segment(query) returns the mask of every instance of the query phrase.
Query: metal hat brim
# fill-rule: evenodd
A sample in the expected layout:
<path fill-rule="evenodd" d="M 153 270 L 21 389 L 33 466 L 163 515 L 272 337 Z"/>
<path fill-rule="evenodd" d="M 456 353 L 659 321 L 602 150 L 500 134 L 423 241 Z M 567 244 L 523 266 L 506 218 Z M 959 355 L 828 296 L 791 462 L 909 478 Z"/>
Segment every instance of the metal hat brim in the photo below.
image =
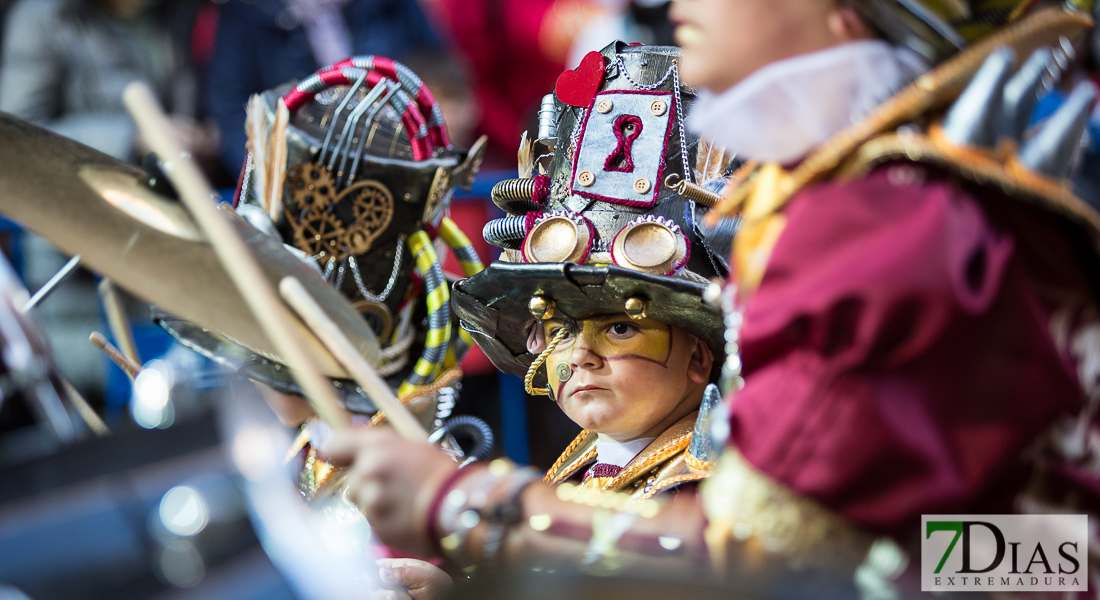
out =
<path fill-rule="evenodd" d="M 527 352 L 526 344 L 530 326 L 536 321 L 528 309 L 530 299 L 537 294 L 555 301 L 555 313 L 579 320 L 602 314 L 624 312 L 625 300 L 638 296 L 648 301 L 647 313 L 649 317 L 678 327 L 706 341 L 715 353 L 718 364 L 722 359 L 724 330 L 720 311 L 707 305 L 702 299 L 706 284 L 670 277 L 655 276 L 615 266 L 583 266 L 572 263 L 526 264 L 496 262 L 478 274 L 455 283 L 452 296 L 452 307 L 462 326 L 469 333 L 497 368 L 509 374 L 524 375 L 535 357 Z"/>

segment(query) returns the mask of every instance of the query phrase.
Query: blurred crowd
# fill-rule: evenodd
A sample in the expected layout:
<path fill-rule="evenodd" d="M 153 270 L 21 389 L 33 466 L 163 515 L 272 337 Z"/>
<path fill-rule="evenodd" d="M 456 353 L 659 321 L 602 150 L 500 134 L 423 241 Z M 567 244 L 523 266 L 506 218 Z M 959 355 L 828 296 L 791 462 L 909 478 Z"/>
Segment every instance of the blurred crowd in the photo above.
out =
<path fill-rule="evenodd" d="M 668 0 L 234 0 L 8 0 L 0 4 L 5 13 L 0 80 L 0 109 L 82 142 L 120 159 L 136 160 L 148 149 L 121 104 L 121 90 L 132 79 L 149 83 L 171 114 L 179 137 L 220 185 L 237 175 L 244 158 L 244 105 L 250 95 L 305 76 L 323 66 L 353 55 L 382 55 L 404 62 L 420 75 L 443 103 L 453 140 L 465 145 L 484 132 L 491 140 L 490 165 L 509 168 L 520 133 L 534 123 L 538 104 L 563 68 L 577 64 L 584 53 L 615 39 L 671 45 Z"/>

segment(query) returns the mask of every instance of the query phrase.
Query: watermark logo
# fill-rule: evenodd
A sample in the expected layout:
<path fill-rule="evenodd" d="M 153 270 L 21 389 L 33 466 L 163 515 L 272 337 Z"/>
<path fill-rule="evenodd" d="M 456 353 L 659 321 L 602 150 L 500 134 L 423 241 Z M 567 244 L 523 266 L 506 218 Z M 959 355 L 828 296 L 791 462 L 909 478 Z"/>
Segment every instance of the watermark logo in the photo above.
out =
<path fill-rule="evenodd" d="M 921 565 L 922 591 L 982 592 L 1003 591 L 1088 591 L 1088 517 L 1084 515 L 924 515 L 922 519 Z"/>

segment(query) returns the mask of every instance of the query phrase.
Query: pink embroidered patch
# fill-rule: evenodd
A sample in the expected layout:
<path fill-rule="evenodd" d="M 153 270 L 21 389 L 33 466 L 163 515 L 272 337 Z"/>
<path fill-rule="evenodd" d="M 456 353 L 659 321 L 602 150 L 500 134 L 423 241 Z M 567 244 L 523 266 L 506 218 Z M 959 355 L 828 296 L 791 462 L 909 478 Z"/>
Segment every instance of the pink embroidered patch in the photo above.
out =
<path fill-rule="evenodd" d="M 623 471 L 623 467 L 605 463 L 598 463 L 589 470 L 586 477 L 616 477 Z"/>
<path fill-rule="evenodd" d="M 643 122 L 637 115 L 624 114 L 619 116 L 613 124 L 613 129 L 617 142 L 617 146 L 605 160 L 604 171 L 633 172 L 635 168 L 632 154 L 634 142 L 642 134 Z"/>

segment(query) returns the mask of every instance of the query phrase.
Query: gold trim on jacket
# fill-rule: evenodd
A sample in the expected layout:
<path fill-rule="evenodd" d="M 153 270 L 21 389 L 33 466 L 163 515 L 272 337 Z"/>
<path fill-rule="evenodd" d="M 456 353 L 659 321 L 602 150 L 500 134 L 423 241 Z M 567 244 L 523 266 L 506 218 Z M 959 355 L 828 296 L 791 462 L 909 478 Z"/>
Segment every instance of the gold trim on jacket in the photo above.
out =
<path fill-rule="evenodd" d="M 688 451 L 698 413 L 696 410 L 671 426 L 625 466 L 618 476 L 597 482 L 601 490 L 628 493 L 638 499 L 648 499 L 659 493 L 682 483 L 702 480 L 708 477 L 713 464 L 690 457 Z M 578 474 L 596 459 L 597 433 L 585 430 L 570 444 L 544 477 L 544 481 L 552 485 L 557 485 Z"/>

